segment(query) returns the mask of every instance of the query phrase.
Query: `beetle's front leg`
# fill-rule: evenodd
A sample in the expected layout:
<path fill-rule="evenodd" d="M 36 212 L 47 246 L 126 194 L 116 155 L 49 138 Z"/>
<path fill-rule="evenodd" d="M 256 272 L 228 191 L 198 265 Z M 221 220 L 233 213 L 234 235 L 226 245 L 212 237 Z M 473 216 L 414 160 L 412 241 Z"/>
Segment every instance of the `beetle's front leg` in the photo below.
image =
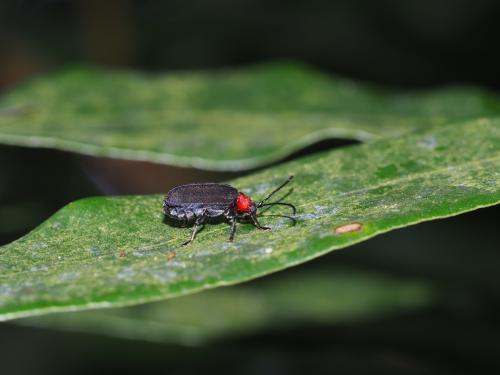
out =
<path fill-rule="evenodd" d="M 269 230 L 272 228 L 268 227 L 262 226 L 257 219 L 258 218 L 254 215 L 250 215 L 251 218 L 254 224 L 258 229 L 265 230 Z"/>

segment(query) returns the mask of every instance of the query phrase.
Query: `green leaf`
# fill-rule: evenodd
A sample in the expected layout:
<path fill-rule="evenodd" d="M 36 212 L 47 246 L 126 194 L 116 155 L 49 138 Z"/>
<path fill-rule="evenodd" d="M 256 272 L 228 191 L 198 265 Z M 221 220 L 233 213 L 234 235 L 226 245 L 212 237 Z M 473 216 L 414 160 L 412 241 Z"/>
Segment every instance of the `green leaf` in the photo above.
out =
<path fill-rule="evenodd" d="M 330 77 L 300 65 L 283 63 L 257 66 L 239 70 L 225 70 L 201 73 L 180 73 L 164 75 L 148 75 L 139 73 L 108 71 L 95 68 L 74 68 L 36 80 L 15 90 L 0 100 L 0 143 L 36 147 L 49 147 L 92 155 L 152 161 L 176 165 L 218 170 L 240 170 L 276 161 L 295 151 L 325 138 L 339 138 L 364 141 L 403 134 L 415 128 L 438 124 L 455 119 L 500 115 L 500 101 L 497 96 L 472 88 L 451 88 L 419 93 L 400 93 L 383 90 L 338 78 Z"/>
<path fill-rule="evenodd" d="M 236 336 L 252 334 L 272 329 L 283 329 L 298 324 L 309 323 L 330 325 L 377 318 L 402 311 L 408 311 L 427 307 L 437 301 L 437 292 L 429 285 L 419 281 L 402 279 L 374 273 L 336 267 L 311 271 L 298 271 L 278 277 L 226 288 L 220 288 L 171 300 L 132 307 L 47 315 L 39 317 L 20 319 L 15 323 L 23 325 L 100 334 L 132 339 L 165 342 L 187 345 L 198 345 L 214 339 L 226 339 Z"/>
<path fill-rule="evenodd" d="M 172 227 L 163 223 L 162 196 L 98 197 L 77 201 L 66 206 L 33 232 L 13 243 L 0 248 L 0 320 L 49 312 L 135 304 L 182 295 L 209 288 L 241 282 L 299 264 L 333 250 L 342 248 L 396 228 L 453 215 L 500 202 L 500 119 L 484 119 L 444 125 L 398 138 L 378 141 L 313 156 L 277 166 L 235 181 L 233 185 L 257 199 L 291 174 L 295 175 L 294 190 L 286 199 L 298 206 L 297 225 L 293 227 L 288 219 L 262 215 L 261 222 L 272 227 L 272 231 L 260 231 L 249 224 L 239 226 L 235 243 L 227 243 L 228 225 L 207 225 L 192 245 L 183 248 L 179 245 L 189 237 L 190 229 Z M 280 212 L 281 207 L 274 207 L 272 213 Z"/>

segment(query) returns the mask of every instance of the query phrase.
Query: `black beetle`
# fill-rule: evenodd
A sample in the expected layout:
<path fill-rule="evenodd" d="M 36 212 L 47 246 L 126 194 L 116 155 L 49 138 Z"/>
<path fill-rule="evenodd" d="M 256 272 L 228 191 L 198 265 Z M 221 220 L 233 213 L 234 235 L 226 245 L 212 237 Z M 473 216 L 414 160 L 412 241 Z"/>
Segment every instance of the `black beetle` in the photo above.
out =
<path fill-rule="evenodd" d="M 224 219 L 231 223 L 229 241 L 233 241 L 236 229 L 237 220 L 250 219 L 255 226 L 260 229 L 266 230 L 271 228 L 262 226 L 257 219 L 257 208 L 274 205 L 284 205 L 292 208 L 294 216 L 296 212 L 295 206 L 289 203 L 276 202 L 272 203 L 264 203 L 272 196 L 286 185 L 292 180 L 293 176 L 290 176 L 287 180 L 269 194 L 257 204 L 256 204 L 246 195 L 230 185 L 215 183 L 197 183 L 182 185 L 172 188 L 167 194 L 163 203 L 163 209 L 166 216 L 187 226 L 193 224 L 193 229 L 189 240 L 182 244 L 187 245 L 193 241 L 200 225 L 210 221 Z M 291 217 L 283 215 L 277 215 L 289 218 L 295 221 L 295 219 Z"/>

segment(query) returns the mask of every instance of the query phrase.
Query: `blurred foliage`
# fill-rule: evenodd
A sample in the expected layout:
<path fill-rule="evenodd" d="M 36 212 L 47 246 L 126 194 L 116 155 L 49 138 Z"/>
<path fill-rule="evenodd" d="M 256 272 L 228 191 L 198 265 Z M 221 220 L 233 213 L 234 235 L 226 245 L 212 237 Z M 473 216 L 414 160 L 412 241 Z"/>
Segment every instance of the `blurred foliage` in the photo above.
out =
<path fill-rule="evenodd" d="M 93 155 L 152 161 L 176 165 L 219 170 L 238 170 L 251 168 L 279 160 L 293 152 L 324 139 L 337 138 L 365 141 L 404 134 L 412 130 L 464 118 L 489 117 L 500 114 L 500 97 L 474 88 L 447 88 L 424 93 L 395 92 L 378 89 L 341 79 L 330 77 L 299 65 L 282 63 L 230 71 L 153 75 L 84 68 L 76 68 L 38 79 L 11 92 L 0 100 L 0 143 L 38 147 L 50 147 Z"/>
<path fill-rule="evenodd" d="M 347 268 L 332 267 L 322 270 L 297 271 L 284 276 L 232 287 L 222 288 L 166 301 L 126 308 L 112 309 L 74 313 L 55 314 L 18 320 L 17 324 L 103 334 L 124 338 L 190 345 L 206 344 L 210 341 L 235 338 L 273 329 L 284 330 L 307 321 L 319 324 L 335 324 L 352 322 L 427 308 L 436 302 L 438 294 L 435 289 L 423 282 L 391 277 Z"/>

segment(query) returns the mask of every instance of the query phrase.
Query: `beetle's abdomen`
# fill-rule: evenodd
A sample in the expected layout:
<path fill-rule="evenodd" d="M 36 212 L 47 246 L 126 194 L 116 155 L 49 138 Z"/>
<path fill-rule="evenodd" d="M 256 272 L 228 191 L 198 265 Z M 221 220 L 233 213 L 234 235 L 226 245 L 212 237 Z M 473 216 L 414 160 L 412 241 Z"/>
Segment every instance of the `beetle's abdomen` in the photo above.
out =
<path fill-rule="evenodd" d="M 233 204 L 238 194 L 237 190 L 229 185 L 213 183 L 201 183 L 197 184 L 189 184 L 177 186 L 169 191 L 165 199 L 166 205 L 173 206 L 190 206 L 194 204 L 203 206 L 205 205 L 224 206 L 228 207 Z"/>

